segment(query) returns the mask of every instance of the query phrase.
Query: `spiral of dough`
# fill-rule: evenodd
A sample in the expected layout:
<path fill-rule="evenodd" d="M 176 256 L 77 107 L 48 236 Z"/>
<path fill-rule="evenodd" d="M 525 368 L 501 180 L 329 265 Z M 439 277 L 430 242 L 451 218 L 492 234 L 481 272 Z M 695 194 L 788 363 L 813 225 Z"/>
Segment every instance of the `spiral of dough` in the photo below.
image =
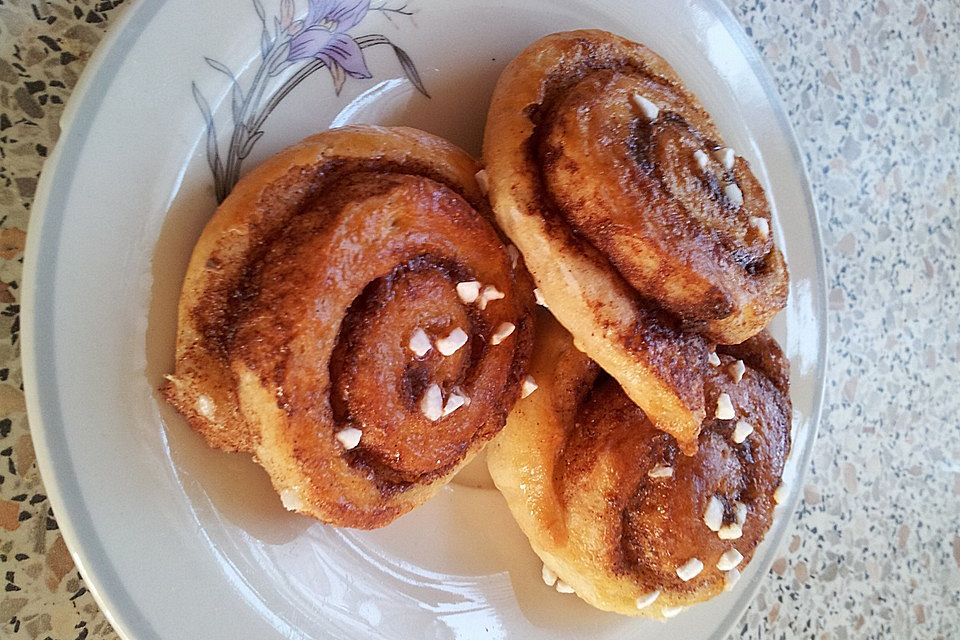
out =
<path fill-rule="evenodd" d="M 192 258 L 181 299 L 176 370 L 163 389 L 167 397 L 214 447 L 251 452 L 267 471 L 287 507 L 338 525 L 365 528 L 382 526 L 429 498 L 500 430 L 517 395 L 530 350 L 532 293 L 526 274 L 511 257 L 494 226 L 474 176 L 478 168 L 465 153 L 438 138 L 410 129 L 350 127 L 318 134 L 279 154 L 242 180 L 205 229 Z"/>

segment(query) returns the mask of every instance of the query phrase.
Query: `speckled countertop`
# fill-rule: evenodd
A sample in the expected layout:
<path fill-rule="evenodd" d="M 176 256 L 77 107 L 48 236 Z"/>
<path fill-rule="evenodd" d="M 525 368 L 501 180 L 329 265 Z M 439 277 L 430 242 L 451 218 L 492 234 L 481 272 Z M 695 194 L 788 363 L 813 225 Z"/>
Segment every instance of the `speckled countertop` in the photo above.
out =
<path fill-rule="evenodd" d="M 956 80 L 960 75 L 960 5 L 954 0 L 907 1 L 883 0 L 753 0 L 729 4 L 768 62 L 797 133 L 821 215 L 827 262 L 831 354 L 824 419 L 800 508 L 779 558 L 735 633 L 751 638 L 955 638 L 960 632 L 960 266 L 960 96 Z M 19 285 L 26 226 L 39 172 L 58 135 L 58 119 L 87 59 L 120 9 L 121 0 L 0 0 L 0 561 L 4 587 L 0 597 L 0 636 L 7 638 L 116 638 L 83 584 L 59 532 L 36 467 L 24 405 L 19 357 Z"/>

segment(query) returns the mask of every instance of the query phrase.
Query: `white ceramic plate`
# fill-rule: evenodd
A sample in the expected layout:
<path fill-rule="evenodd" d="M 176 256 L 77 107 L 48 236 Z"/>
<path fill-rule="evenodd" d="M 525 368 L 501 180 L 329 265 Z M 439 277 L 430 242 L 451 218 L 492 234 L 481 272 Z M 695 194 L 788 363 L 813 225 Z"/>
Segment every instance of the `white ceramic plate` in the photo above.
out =
<path fill-rule="evenodd" d="M 177 296 L 191 248 L 215 206 L 207 131 L 197 98 L 211 106 L 222 172 L 229 172 L 234 93 L 223 65 L 237 75 L 239 119 L 246 121 L 270 107 L 243 102 L 265 78 L 263 102 L 307 62 L 284 63 L 292 52 L 338 62 L 354 75 L 317 70 L 276 105 L 242 166 L 243 171 L 299 138 L 337 123 L 366 122 L 419 126 L 477 152 L 489 95 L 500 69 L 529 42 L 554 31 L 585 27 L 605 28 L 647 43 L 667 58 L 709 109 L 729 142 L 752 162 L 774 205 L 779 238 L 792 272 L 789 308 L 774 324 L 792 362 L 795 445 L 785 478 L 792 495 L 736 590 L 676 617 L 666 628 L 671 638 L 720 638 L 734 624 L 767 571 L 797 499 L 820 411 L 825 351 L 823 266 L 816 218 L 793 135 L 757 53 L 720 1 L 454 0 L 386 0 L 383 12 L 355 0 L 316 0 L 309 17 L 305 0 L 298 0 L 294 13 L 334 32 L 314 31 L 287 49 L 269 43 L 279 25 L 281 42 L 298 29 L 286 0 L 263 0 L 267 56 L 279 76 L 260 75 L 262 24 L 252 0 L 142 0 L 129 9 L 94 57 L 63 118 L 63 135 L 43 174 L 31 223 L 25 268 L 23 359 L 31 424 L 41 469 L 60 527 L 91 590 L 122 637 L 139 639 L 372 637 L 385 638 L 529 638 L 661 636 L 665 626 L 598 612 L 541 584 L 539 563 L 477 464 L 424 507 L 377 532 L 340 531 L 283 511 L 263 472 L 245 457 L 211 451 L 160 401 L 154 389 L 172 365 Z M 430 97 L 422 96 L 405 76 L 394 44 L 406 52 L 408 76 L 419 77 Z M 254 136 L 240 131 L 238 145 Z"/>

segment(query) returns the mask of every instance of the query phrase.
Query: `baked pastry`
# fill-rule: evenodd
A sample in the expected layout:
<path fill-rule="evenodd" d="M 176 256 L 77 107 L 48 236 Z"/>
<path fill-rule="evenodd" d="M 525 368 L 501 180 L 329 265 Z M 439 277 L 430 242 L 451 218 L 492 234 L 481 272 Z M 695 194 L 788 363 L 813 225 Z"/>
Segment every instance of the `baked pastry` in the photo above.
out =
<path fill-rule="evenodd" d="M 429 498 L 500 430 L 519 393 L 531 346 L 533 300 L 529 278 L 503 245 L 475 179 L 478 166 L 465 152 L 434 136 L 413 129 L 352 126 L 317 134 L 278 154 L 242 179 L 207 224 L 191 257 L 180 303 L 175 372 L 161 388 L 166 398 L 214 448 L 249 452 L 265 468 L 286 507 L 337 525 L 362 528 L 381 527 Z"/>
<path fill-rule="evenodd" d="M 786 361 L 775 341 L 765 331 L 735 347 L 717 347 L 718 364 L 702 371 L 711 418 L 704 423 L 696 456 L 682 455 L 674 438 L 658 430 L 612 379 L 574 347 L 570 334 L 545 313 L 538 318 L 536 345 L 529 372 L 538 389 L 516 404 L 503 431 L 486 451 L 490 473 L 536 553 L 543 560 L 545 580 L 601 609 L 634 616 L 671 617 L 683 608 L 715 596 L 734 583 L 770 526 L 780 490 L 784 462 L 790 450 L 791 409 Z"/>
<path fill-rule="evenodd" d="M 600 30 L 555 33 L 534 43 L 508 65 L 496 85 L 486 127 L 483 149 L 491 201 L 499 225 L 520 250 L 544 301 L 582 349 L 612 375 L 657 424 L 685 444 L 694 442 L 704 414 L 700 384 L 683 378 L 683 371 L 700 367 L 709 343 L 736 344 L 759 332 L 786 303 L 788 279 L 783 257 L 772 241 L 770 211 L 761 186 L 744 159 L 726 145 L 707 113 L 664 60 L 642 45 Z M 684 332 L 706 336 L 706 341 L 677 337 L 676 327 L 648 308 L 653 305 L 675 318 Z M 666 348 L 645 334 L 668 335 Z M 663 352 L 670 354 L 669 367 L 663 367 Z"/>

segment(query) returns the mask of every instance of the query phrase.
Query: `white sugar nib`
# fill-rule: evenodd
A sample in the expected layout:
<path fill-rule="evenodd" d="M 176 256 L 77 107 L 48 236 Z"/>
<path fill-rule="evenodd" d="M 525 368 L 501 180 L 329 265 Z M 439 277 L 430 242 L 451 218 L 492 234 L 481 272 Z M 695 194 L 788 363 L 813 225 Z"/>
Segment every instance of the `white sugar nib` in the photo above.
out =
<path fill-rule="evenodd" d="M 197 397 L 196 406 L 197 411 L 200 415 L 208 420 L 213 420 L 215 416 L 216 406 L 213 400 L 207 394 L 201 394 Z"/>
<path fill-rule="evenodd" d="M 736 549 L 730 549 L 722 554 L 716 565 L 717 569 L 721 571 L 728 571 L 737 567 L 742 562 L 743 558 L 742 554 Z"/>
<path fill-rule="evenodd" d="M 305 505 L 299 493 L 299 487 L 294 487 L 285 489 L 280 492 L 281 501 L 285 509 L 289 511 L 299 511 L 303 509 Z"/>
<path fill-rule="evenodd" d="M 451 393 L 455 395 L 460 396 L 463 400 L 463 406 L 470 406 L 471 400 L 464 390 L 460 386 L 456 386 L 451 389 Z"/>
<path fill-rule="evenodd" d="M 697 558 L 692 558 L 683 565 L 677 568 L 676 573 L 679 578 L 685 582 L 690 581 L 701 573 L 704 568 L 703 562 Z"/>
<path fill-rule="evenodd" d="M 335 437 L 346 450 L 351 450 L 358 446 L 362 436 L 362 432 L 358 429 L 352 427 L 348 427 L 338 432 Z"/>
<path fill-rule="evenodd" d="M 700 170 L 704 170 L 707 166 L 708 162 L 708 158 L 707 154 L 703 151 L 698 149 L 693 154 L 695 160 Z"/>
<path fill-rule="evenodd" d="M 735 154 L 734 150 L 728 147 L 724 147 L 714 152 L 714 156 L 722 165 L 726 171 L 732 170 L 734 164 Z"/>
<path fill-rule="evenodd" d="M 449 335 L 436 341 L 437 350 L 444 356 L 450 356 L 466 344 L 469 338 L 468 336 L 461 328 L 457 327 L 451 331 Z"/>
<path fill-rule="evenodd" d="M 530 375 L 527 375 L 524 379 L 522 383 L 521 392 L 521 398 L 526 398 L 539 388 L 534 378 Z"/>
<path fill-rule="evenodd" d="M 457 284 L 456 288 L 459 298 L 466 304 L 471 304 L 476 301 L 480 293 L 481 283 L 476 281 L 465 281 Z"/>
<path fill-rule="evenodd" d="M 743 443 L 749 435 L 753 433 L 755 427 L 744 421 L 740 420 L 736 424 L 732 437 L 733 441 L 738 444 Z"/>
<path fill-rule="evenodd" d="M 491 345 L 495 346 L 500 344 L 515 331 L 516 326 L 512 323 L 506 322 L 499 325 L 491 337 L 490 341 Z"/>
<path fill-rule="evenodd" d="M 737 360 L 729 366 L 728 370 L 735 383 L 739 383 L 742 379 L 745 372 L 745 363 L 741 360 Z"/>
<path fill-rule="evenodd" d="M 736 183 L 729 183 L 724 186 L 724 195 L 729 202 L 736 208 L 740 208 L 744 203 L 742 191 Z"/>
<path fill-rule="evenodd" d="M 533 292 L 535 298 L 536 304 L 545 308 L 549 308 L 539 288 L 535 288 Z"/>
<path fill-rule="evenodd" d="M 556 582 L 555 587 L 556 591 L 560 593 L 569 594 L 575 593 L 573 587 L 566 583 L 562 580 L 558 578 Z"/>
<path fill-rule="evenodd" d="M 645 609 L 654 603 L 660 595 L 661 591 L 659 590 L 655 590 L 640 596 L 636 600 L 636 605 L 637 609 Z"/>
<path fill-rule="evenodd" d="M 745 523 L 748 512 L 748 508 L 746 504 L 740 502 L 736 502 L 736 523 L 742 527 Z"/>
<path fill-rule="evenodd" d="M 450 394 L 444 406 L 442 413 L 442 417 L 449 415 L 461 407 L 467 405 L 467 398 L 464 396 L 454 392 Z"/>
<path fill-rule="evenodd" d="M 489 302 L 505 298 L 505 294 L 499 290 L 493 285 L 487 285 L 482 290 L 477 301 L 478 306 L 481 310 L 485 310 Z"/>
<path fill-rule="evenodd" d="M 658 464 L 650 470 L 647 474 L 649 478 L 669 478 L 674 476 L 674 470 L 672 466 L 660 465 Z"/>
<path fill-rule="evenodd" d="M 441 388 L 436 384 L 431 384 L 426 390 L 420 402 L 420 408 L 423 415 L 428 419 L 432 421 L 436 421 L 442 416 L 443 408 L 443 400 Z"/>
<path fill-rule="evenodd" d="M 545 564 L 543 564 L 541 572 L 542 578 L 544 582 L 547 586 L 553 586 L 557 583 L 558 578 L 557 574 Z"/>
<path fill-rule="evenodd" d="M 409 342 L 409 349 L 418 357 L 422 357 L 432 349 L 429 337 L 423 329 L 419 328 L 414 331 Z"/>
<path fill-rule="evenodd" d="M 755 228 L 761 237 L 765 238 L 769 237 L 770 230 L 768 221 L 764 218 L 760 217 L 750 217 L 750 225 Z"/>
<path fill-rule="evenodd" d="M 658 117 L 660 110 L 658 106 L 645 97 L 637 93 L 631 95 L 631 100 L 635 106 L 639 109 L 648 120 L 653 121 Z"/>
<path fill-rule="evenodd" d="M 786 500 L 788 496 L 787 486 L 782 482 L 775 491 L 773 495 L 774 501 L 777 505 L 783 504 Z"/>
<path fill-rule="evenodd" d="M 716 407 L 715 418 L 725 420 L 733 419 L 735 416 L 734 408 L 732 402 L 728 393 L 724 392 L 719 394 Z"/>
<path fill-rule="evenodd" d="M 732 540 L 741 538 L 743 534 L 741 524 L 731 523 L 720 528 L 718 532 L 718 537 L 722 540 Z"/>
<path fill-rule="evenodd" d="M 709 500 L 703 516 L 703 521 L 710 530 L 714 532 L 718 532 L 722 526 L 724 508 L 722 502 L 714 495 Z"/>

